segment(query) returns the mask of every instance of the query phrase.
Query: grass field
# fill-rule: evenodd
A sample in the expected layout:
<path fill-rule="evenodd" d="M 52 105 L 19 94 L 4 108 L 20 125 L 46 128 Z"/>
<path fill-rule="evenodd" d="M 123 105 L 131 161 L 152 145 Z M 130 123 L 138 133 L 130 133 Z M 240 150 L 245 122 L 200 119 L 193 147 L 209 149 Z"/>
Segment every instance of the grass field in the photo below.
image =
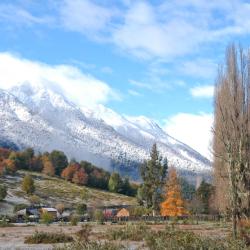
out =
<path fill-rule="evenodd" d="M 36 245 L 28 245 L 24 243 L 26 237 L 32 235 L 35 231 L 39 232 L 56 233 L 63 233 L 75 237 L 76 233 L 81 229 L 81 225 L 75 226 L 71 226 L 64 224 L 53 224 L 49 226 L 42 225 L 9 227 L 5 228 L 0 228 L 0 249 L 46 249 L 53 249 L 53 246 L 49 244 L 47 245 L 42 244 Z M 118 243 L 123 245 L 127 247 L 126 249 L 151 249 L 146 246 L 144 239 L 138 238 L 139 232 L 132 232 L 132 238 L 128 239 L 112 239 L 113 232 L 118 232 L 123 229 L 127 227 L 127 225 L 114 225 L 107 223 L 104 225 L 100 225 L 93 223 L 91 223 L 92 229 L 90 236 L 90 241 L 106 241 Z M 221 224 L 209 222 L 202 222 L 198 225 L 194 224 L 184 225 L 175 225 L 175 230 L 180 230 L 184 232 L 194 232 L 195 234 L 204 238 L 221 239 L 226 239 L 230 234 L 229 225 L 225 224 Z M 160 232 L 166 230 L 166 224 L 154 224 L 150 225 L 146 225 L 147 230 L 151 230 L 155 232 Z M 146 230 L 143 229 L 142 238 L 146 235 Z M 135 236 L 139 239 L 134 238 Z"/>

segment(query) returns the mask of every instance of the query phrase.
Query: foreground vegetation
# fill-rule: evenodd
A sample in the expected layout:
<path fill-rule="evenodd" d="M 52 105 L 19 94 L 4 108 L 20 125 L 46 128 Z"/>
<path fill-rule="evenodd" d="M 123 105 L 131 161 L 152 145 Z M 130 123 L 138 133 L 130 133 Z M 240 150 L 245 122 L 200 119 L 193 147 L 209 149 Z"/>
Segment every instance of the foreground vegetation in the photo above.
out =
<path fill-rule="evenodd" d="M 88 226 L 84 226 L 82 230 L 76 234 L 75 241 L 62 247 L 57 247 L 56 250 L 81 249 L 89 249 L 87 250 L 102 249 L 112 250 L 121 249 L 128 249 L 127 246 L 134 246 L 133 249 L 168 250 L 181 250 L 179 249 L 198 250 L 245 250 L 250 249 L 243 240 L 233 240 L 229 238 L 213 238 L 201 236 L 193 232 L 181 230 L 177 228 L 168 225 L 162 230 L 152 230 L 151 227 L 140 223 L 138 224 L 128 224 L 118 229 L 117 228 L 107 232 L 102 235 L 102 240 L 94 240 L 90 238 L 92 228 Z M 84 233 L 85 237 L 80 236 Z M 139 243 L 132 243 L 137 242 Z"/>

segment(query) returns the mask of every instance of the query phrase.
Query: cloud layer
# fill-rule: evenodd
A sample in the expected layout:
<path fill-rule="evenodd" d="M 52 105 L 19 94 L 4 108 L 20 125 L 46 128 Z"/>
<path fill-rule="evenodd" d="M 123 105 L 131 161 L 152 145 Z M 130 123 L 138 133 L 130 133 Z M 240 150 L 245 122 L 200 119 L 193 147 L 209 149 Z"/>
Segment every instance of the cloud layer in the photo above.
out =
<path fill-rule="evenodd" d="M 193 148 L 205 156 L 210 159 L 212 158 L 211 151 L 212 130 L 213 120 L 213 115 L 204 113 L 198 114 L 180 113 L 171 117 L 165 121 L 165 131 L 172 136 L 177 139 L 185 143 Z"/>
<path fill-rule="evenodd" d="M 106 83 L 99 80 L 90 75 L 84 73 L 76 67 L 68 65 L 49 65 L 24 59 L 9 53 L 0 53 L 0 88 L 7 89 L 24 82 L 29 82 L 33 84 L 49 84 L 54 86 L 63 91 L 64 95 L 76 103 L 83 106 L 93 106 L 102 103 L 106 103 L 111 99 L 119 100 L 120 96 Z"/>

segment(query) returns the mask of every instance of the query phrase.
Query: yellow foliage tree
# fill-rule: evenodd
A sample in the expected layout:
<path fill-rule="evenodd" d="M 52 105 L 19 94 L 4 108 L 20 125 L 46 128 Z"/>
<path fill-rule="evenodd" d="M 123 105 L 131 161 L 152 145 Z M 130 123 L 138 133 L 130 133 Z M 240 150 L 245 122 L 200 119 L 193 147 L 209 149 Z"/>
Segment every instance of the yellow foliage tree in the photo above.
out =
<path fill-rule="evenodd" d="M 172 217 L 183 216 L 188 214 L 188 212 L 184 207 L 184 202 L 181 196 L 181 189 L 179 184 L 178 181 L 176 170 L 173 168 L 169 170 L 169 175 L 167 183 L 167 188 L 166 197 L 165 201 L 161 203 L 161 215 L 164 216 L 168 216 Z"/>

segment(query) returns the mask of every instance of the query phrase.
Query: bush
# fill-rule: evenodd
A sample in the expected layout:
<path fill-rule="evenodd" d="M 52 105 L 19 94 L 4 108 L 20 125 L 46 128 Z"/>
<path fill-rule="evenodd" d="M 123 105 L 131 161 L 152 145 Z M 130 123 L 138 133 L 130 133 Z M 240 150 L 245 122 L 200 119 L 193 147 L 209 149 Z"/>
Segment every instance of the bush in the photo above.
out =
<path fill-rule="evenodd" d="M 87 210 L 87 205 L 83 203 L 79 203 L 78 205 L 77 203 L 76 210 L 77 214 L 81 215 L 85 215 L 84 214 Z"/>
<path fill-rule="evenodd" d="M 216 239 L 218 240 L 207 238 L 203 238 L 191 232 L 180 231 L 168 229 L 168 230 L 156 232 L 152 232 L 148 235 L 147 233 L 146 242 L 147 245 L 150 250 L 163 250 L 161 249 L 170 250 L 177 250 L 181 249 L 198 250 L 198 249 L 205 250 L 237 250 L 235 249 L 242 250 L 247 249 L 244 242 L 239 241 Z"/>
<path fill-rule="evenodd" d="M 70 219 L 70 224 L 73 226 L 77 226 L 77 225 L 79 222 L 79 217 L 75 215 L 72 215 Z"/>
<path fill-rule="evenodd" d="M 141 223 L 137 224 L 127 224 L 124 228 L 118 229 L 114 229 L 109 232 L 107 236 L 108 236 L 110 240 L 127 240 L 138 241 L 142 241 L 149 230 L 149 227 L 145 225 L 147 224 Z"/>
<path fill-rule="evenodd" d="M 26 175 L 23 179 L 22 184 L 22 190 L 28 194 L 33 194 L 35 190 L 35 188 L 34 181 L 30 175 Z"/>
<path fill-rule="evenodd" d="M 7 195 L 7 187 L 3 185 L 0 185 L 0 201 L 4 200 Z"/>
<path fill-rule="evenodd" d="M 80 241 L 89 242 L 89 238 L 91 234 L 92 230 L 92 229 L 91 225 L 87 224 L 83 225 L 82 225 L 81 231 L 80 229 L 76 234 L 78 241 Z"/>
<path fill-rule="evenodd" d="M 43 212 L 45 213 L 42 213 L 41 217 L 41 221 L 42 223 L 47 225 L 51 224 L 54 220 L 53 216 L 49 213 L 47 212 Z"/>
<path fill-rule="evenodd" d="M 94 213 L 94 217 L 95 221 L 96 221 L 101 224 L 103 224 L 104 220 L 104 216 L 102 210 L 96 210 Z"/>
<path fill-rule="evenodd" d="M 15 225 L 10 223 L 10 219 L 5 216 L 4 217 L 0 219 L 0 228 L 3 227 L 12 227 Z"/>
<path fill-rule="evenodd" d="M 110 242 L 105 241 L 105 242 L 94 241 L 88 242 L 77 241 L 70 244 L 65 245 L 61 247 L 55 247 L 54 250 L 73 250 L 71 249 L 78 250 L 119 250 L 126 249 L 124 246 Z"/>
<path fill-rule="evenodd" d="M 30 244 L 49 244 L 60 243 L 71 242 L 73 241 L 73 237 L 70 236 L 63 233 L 54 233 L 40 232 L 36 232 L 31 236 L 29 236 L 25 238 L 25 242 L 23 243 Z"/>

